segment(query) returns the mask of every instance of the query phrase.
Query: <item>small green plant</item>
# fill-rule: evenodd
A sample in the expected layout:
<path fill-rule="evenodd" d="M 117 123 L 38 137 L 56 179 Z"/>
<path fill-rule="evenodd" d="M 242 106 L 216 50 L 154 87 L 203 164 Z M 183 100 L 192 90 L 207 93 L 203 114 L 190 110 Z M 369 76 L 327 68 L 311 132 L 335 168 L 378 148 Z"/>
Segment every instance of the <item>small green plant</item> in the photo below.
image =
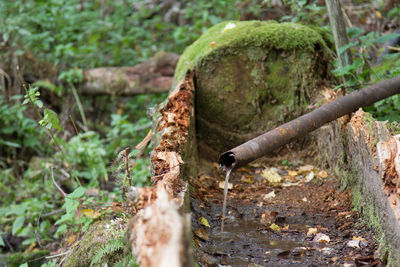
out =
<path fill-rule="evenodd" d="M 55 222 L 55 225 L 59 225 L 55 236 L 59 236 L 61 234 L 67 232 L 68 226 L 75 225 L 81 227 L 73 227 L 73 231 L 83 230 L 81 231 L 85 232 L 94 219 L 86 216 L 80 216 L 77 220 L 76 215 L 76 211 L 79 210 L 80 204 L 80 200 L 81 202 L 85 193 L 85 189 L 82 187 L 78 187 L 71 193 L 65 196 L 65 200 L 64 205 L 61 207 L 64 208 L 66 212 L 60 219 Z"/>
<path fill-rule="evenodd" d="M 97 251 L 95 256 L 91 260 L 90 266 L 95 266 L 99 264 L 104 258 L 108 258 L 113 255 L 119 252 L 123 257 L 119 260 L 113 264 L 113 266 L 130 267 L 135 267 L 137 266 L 133 257 L 131 253 L 126 251 L 127 244 L 124 236 L 126 232 L 124 231 L 119 231 L 119 237 L 110 240 Z"/>

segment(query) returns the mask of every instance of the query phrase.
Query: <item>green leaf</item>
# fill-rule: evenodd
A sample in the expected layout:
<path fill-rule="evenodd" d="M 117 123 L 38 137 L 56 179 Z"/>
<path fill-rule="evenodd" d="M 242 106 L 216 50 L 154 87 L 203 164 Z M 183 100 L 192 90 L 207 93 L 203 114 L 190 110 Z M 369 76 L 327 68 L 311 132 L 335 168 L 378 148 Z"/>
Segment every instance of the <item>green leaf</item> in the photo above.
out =
<path fill-rule="evenodd" d="M 52 83 L 48 81 L 44 80 L 39 80 L 35 82 L 34 81 L 33 85 L 36 86 L 44 88 L 52 92 L 57 94 L 59 96 L 61 95 L 61 91 L 59 87 L 56 86 Z"/>
<path fill-rule="evenodd" d="M 34 103 L 37 107 L 42 108 L 43 106 L 43 102 L 40 100 L 35 100 Z"/>
<path fill-rule="evenodd" d="M 3 246 L 4 248 L 5 244 L 4 241 L 1 235 L 0 237 L 0 246 Z"/>
<path fill-rule="evenodd" d="M 338 49 L 338 55 L 340 55 L 346 50 L 349 48 L 353 47 L 358 45 L 359 43 L 357 40 L 356 42 L 348 43 L 348 44 L 343 46 Z"/>
<path fill-rule="evenodd" d="M 385 35 L 375 39 L 374 42 L 381 43 L 383 43 L 399 37 L 400 37 L 400 33 L 395 33 L 391 34 Z"/>
<path fill-rule="evenodd" d="M 51 125 L 53 127 L 58 130 L 63 131 L 62 127 L 61 127 L 57 113 L 56 113 L 50 109 L 45 109 L 44 111 L 45 117 L 47 120 Z"/>
<path fill-rule="evenodd" d="M 66 209 L 67 214 L 74 214 L 74 213 L 76 209 L 79 205 L 79 202 L 78 201 L 74 199 L 66 198 L 65 201 L 65 205 L 64 205 Z"/>
<path fill-rule="evenodd" d="M 79 198 L 83 196 L 85 192 L 85 189 L 82 187 L 78 187 L 78 188 L 73 191 L 73 192 L 68 195 L 69 198 L 75 199 Z"/>
<path fill-rule="evenodd" d="M 354 27 L 350 27 L 345 30 L 347 30 L 347 34 L 348 34 L 350 38 L 354 38 L 359 36 L 364 33 L 365 30 L 360 28 Z"/>
<path fill-rule="evenodd" d="M 17 143 L 9 141 L 1 140 L 0 139 L 0 144 L 2 144 L 8 146 L 17 148 L 21 147 L 21 145 Z"/>
<path fill-rule="evenodd" d="M 17 217 L 13 223 L 12 230 L 12 234 L 14 235 L 23 227 L 25 219 L 25 216 L 20 216 L 18 217 Z"/>
<path fill-rule="evenodd" d="M 28 263 L 24 263 L 24 264 L 19 265 L 19 267 L 28 267 Z"/>

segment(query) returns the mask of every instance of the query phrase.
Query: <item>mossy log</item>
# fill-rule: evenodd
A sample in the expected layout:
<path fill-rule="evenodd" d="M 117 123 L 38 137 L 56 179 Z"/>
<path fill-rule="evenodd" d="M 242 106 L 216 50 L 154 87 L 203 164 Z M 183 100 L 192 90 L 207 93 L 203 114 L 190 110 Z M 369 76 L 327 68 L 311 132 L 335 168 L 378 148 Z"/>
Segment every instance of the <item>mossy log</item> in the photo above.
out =
<path fill-rule="evenodd" d="M 343 187 L 350 187 L 353 195 L 353 203 L 363 216 L 371 227 L 375 228 L 380 245 L 379 250 L 381 260 L 388 266 L 400 266 L 400 181 L 400 135 L 392 136 L 389 123 L 375 121 L 370 114 L 364 112 L 360 109 L 351 118 L 348 124 L 341 123 L 340 120 L 331 123 L 321 128 L 316 132 L 320 154 L 334 172 L 341 180 Z"/>

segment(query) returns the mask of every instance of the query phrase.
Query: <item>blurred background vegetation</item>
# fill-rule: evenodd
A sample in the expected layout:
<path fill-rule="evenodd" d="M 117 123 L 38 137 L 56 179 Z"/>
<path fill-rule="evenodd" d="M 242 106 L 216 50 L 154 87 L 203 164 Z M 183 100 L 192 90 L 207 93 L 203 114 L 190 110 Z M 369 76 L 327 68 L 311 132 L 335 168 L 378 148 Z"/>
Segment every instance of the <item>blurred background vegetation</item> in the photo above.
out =
<path fill-rule="evenodd" d="M 112 66 L 132 66 L 145 61 L 160 51 L 174 52 L 180 54 L 209 27 L 226 20 L 267 20 L 272 19 L 283 22 L 289 21 L 312 25 L 330 31 L 329 22 L 324 1 L 290 0 L 201 0 L 197 1 L 125 0 L 16 0 L 0 2 L 0 229 L 0 253 L 23 252 L 27 253 L 40 249 L 54 251 L 67 244 L 59 242 L 64 234 L 70 234 L 85 229 L 97 216 L 76 216 L 75 211 L 78 206 L 94 212 L 115 202 L 123 201 L 122 188 L 127 171 L 119 168 L 120 163 L 112 164 L 126 147 L 130 147 L 131 165 L 129 172 L 133 184 L 137 186 L 150 185 L 149 148 L 139 157 L 134 157 L 140 152 L 134 148 L 147 134 L 146 126 L 151 120 L 146 110 L 165 99 L 166 94 L 141 95 L 129 97 L 101 96 L 80 96 L 87 118 L 87 129 L 82 126 L 80 112 L 75 98 L 70 98 L 74 85 L 80 81 L 79 74 L 82 69 Z M 353 75 L 354 79 L 350 91 L 400 74 L 399 53 L 386 53 L 382 57 L 383 45 L 399 35 L 393 34 L 400 26 L 400 4 L 396 1 L 342 1 L 345 10 L 352 50 L 355 60 L 352 65 L 335 69 L 336 76 Z M 381 120 L 400 121 L 400 100 L 399 95 L 379 102 L 367 109 Z M 66 129 L 65 124 L 71 121 L 58 121 L 58 116 L 66 105 L 73 107 L 67 110 L 78 125 L 79 133 Z M 35 111 L 35 106 L 40 109 L 47 108 L 55 111 L 56 117 L 39 115 Z M 70 198 L 66 202 L 64 196 L 55 186 L 54 180 Z M 34 101 L 26 97 L 28 103 L 23 106 L 24 96 L 31 94 L 38 98 Z M 58 124 L 64 131 L 57 130 Z M 103 212 L 99 216 L 108 216 Z"/>

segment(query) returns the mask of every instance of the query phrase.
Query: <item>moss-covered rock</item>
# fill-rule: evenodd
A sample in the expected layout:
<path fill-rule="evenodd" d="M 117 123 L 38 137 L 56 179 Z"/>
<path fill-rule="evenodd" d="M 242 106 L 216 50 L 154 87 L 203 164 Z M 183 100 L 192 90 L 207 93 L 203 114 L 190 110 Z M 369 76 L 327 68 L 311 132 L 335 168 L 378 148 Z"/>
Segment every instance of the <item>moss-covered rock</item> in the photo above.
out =
<path fill-rule="evenodd" d="M 216 25 L 203 34 L 198 40 L 186 49 L 178 64 L 175 77 L 177 81 L 181 79 L 187 70 L 194 70 L 196 74 L 196 106 L 197 132 L 202 140 L 210 147 L 217 152 L 221 152 L 256 136 L 261 133 L 302 114 L 316 92 L 328 81 L 333 79 L 330 73 L 332 55 L 326 41 L 319 31 L 309 27 L 292 23 L 277 23 L 273 21 L 262 22 L 258 21 L 247 21 L 243 22 L 231 21 Z"/>

